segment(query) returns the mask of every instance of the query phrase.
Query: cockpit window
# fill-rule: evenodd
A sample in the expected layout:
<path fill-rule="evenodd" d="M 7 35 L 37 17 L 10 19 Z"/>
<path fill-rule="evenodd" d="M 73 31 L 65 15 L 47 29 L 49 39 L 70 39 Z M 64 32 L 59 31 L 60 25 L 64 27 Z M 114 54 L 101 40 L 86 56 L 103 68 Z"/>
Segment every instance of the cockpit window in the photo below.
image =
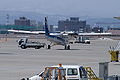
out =
<path fill-rule="evenodd" d="M 78 75 L 78 72 L 76 68 L 69 68 L 67 71 L 67 75 Z"/>

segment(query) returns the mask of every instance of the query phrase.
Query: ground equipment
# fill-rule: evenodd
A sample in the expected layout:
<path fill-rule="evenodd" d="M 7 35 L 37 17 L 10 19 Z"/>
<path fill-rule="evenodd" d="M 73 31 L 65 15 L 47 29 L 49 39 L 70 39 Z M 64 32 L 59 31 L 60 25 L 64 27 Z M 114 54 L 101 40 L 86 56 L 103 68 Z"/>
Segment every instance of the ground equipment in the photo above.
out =
<path fill-rule="evenodd" d="M 91 80 L 103 80 L 99 78 L 98 78 L 94 72 L 91 68 L 92 67 L 84 67 L 86 72 L 87 72 L 88 79 Z"/>
<path fill-rule="evenodd" d="M 29 80 L 102 80 L 98 78 L 90 67 L 86 67 L 75 65 L 61 65 L 60 63 L 58 67 L 58 65 L 49 67 L 46 67 L 43 72 L 30 78 L 27 79 Z"/>
<path fill-rule="evenodd" d="M 34 41 L 28 41 L 28 39 L 26 38 L 22 38 L 18 41 L 19 47 L 23 48 L 21 49 L 31 48 L 40 49 L 42 46 L 44 49 L 45 43 L 42 43 Z"/>
<path fill-rule="evenodd" d="M 118 60 L 119 56 L 119 52 L 118 49 L 120 48 L 120 41 L 115 48 L 113 47 L 112 49 L 111 46 L 109 52 L 111 56 L 111 62 L 119 62 L 119 58 Z"/>

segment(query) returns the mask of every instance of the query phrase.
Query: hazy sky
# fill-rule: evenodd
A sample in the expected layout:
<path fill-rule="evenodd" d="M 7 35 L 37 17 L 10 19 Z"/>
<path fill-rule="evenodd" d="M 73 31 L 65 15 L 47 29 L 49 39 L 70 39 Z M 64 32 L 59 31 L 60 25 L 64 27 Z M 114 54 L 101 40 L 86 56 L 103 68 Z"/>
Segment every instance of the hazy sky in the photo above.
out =
<path fill-rule="evenodd" d="M 66 15 L 83 16 L 101 17 L 107 17 L 120 16 L 120 0 L 0 0 L 0 10 L 8 11 L 6 10 L 13 11 L 29 11 L 41 13 L 52 14 Z"/>

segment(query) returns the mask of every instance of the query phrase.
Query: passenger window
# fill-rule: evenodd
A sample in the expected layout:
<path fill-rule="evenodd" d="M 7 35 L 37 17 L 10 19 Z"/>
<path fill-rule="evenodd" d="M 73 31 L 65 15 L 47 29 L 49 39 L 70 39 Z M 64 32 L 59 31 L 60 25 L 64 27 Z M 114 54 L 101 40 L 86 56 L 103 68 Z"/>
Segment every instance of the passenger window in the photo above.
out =
<path fill-rule="evenodd" d="M 67 75 L 78 75 L 78 72 L 76 68 L 69 68 L 67 71 Z"/>

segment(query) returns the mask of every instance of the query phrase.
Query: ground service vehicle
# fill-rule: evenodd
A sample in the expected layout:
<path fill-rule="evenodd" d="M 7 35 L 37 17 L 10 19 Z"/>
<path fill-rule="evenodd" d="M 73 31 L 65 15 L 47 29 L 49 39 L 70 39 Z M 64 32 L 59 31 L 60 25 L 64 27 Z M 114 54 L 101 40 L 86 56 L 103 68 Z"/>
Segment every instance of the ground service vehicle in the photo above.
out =
<path fill-rule="evenodd" d="M 32 41 L 28 41 L 28 39 L 26 38 L 22 38 L 18 41 L 19 47 L 23 48 L 21 49 L 31 48 L 40 49 L 42 46 L 44 49 L 45 43 L 43 43 Z"/>
<path fill-rule="evenodd" d="M 89 38 L 81 36 L 82 37 L 78 37 L 78 39 L 76 39 L 75 43 L 79 43 L 90 44 L 90 42 Z"/>
<path fill-rule="evenodd" d="M 27 80 L 89 80 L 87 79 L 92 80 L 99 80 L 99 79 L 94 73 L 90 67 L 86 67 L 75 65 L 65 65 L 61 66 L 60 67 L 58 66 L 46 67 L 44 71 L 39 74 L 34 76 L 30 78 L 27 78 Z"/>

